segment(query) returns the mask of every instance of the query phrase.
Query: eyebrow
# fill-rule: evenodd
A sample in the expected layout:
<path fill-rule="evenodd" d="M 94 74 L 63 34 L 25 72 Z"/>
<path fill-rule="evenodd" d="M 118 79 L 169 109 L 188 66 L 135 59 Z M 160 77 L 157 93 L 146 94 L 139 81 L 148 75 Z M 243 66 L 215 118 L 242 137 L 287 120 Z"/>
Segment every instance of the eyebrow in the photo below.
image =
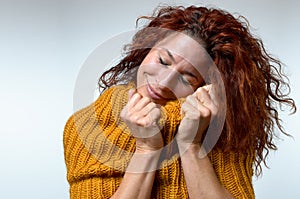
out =
<path fill-rule="evenodd" d="M 192 73 L 188 71 L 185 71 L 181 74 L 186 75 L 188 75 L 196 79 L 196 81 L 199 81 L 198 77 L 196 76 Z"/>
<path fill-rule="evenodd" d="M 175 59 L 171 52 L 167 49 L 165 48 L 161 48 L 165 51 L 166 51 L 168 55 L 172 60 L 173 61 L 175 62 Z"/>
<path fill-rule="evenodd" d="M 188 75 L 194 78 L 198 81 L 199 81 L 198 77 L 189 71 L 183 71 L 182 75 L 183 74 L 184 75 Z M 163 50 L 167 52 L 168 55 L 172 60 L 173 61 L 175 62 L 175 59 L 171 52 L 167 49 L 166 48 L 162 48 Z"/>

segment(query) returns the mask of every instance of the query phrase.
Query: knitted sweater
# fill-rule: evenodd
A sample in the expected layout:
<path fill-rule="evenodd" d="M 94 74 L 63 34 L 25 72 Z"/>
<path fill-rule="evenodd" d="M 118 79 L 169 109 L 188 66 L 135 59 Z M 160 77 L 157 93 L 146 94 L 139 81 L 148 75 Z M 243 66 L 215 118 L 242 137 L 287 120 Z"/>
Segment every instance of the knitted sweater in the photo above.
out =
<path fill-rule="evenodd" d="M 127 102 L 127 94 L 130 87 L 126 86 L 114 86 L 106 91 L 93 103 L 87 107 L 74 113 L 66 123 L 64 131 L 64 152 L 67 171 L 67 179 L 70 185 L 70 199 L 85 199 L 110 198 L 117 189 L 120 184 L 129 161 L 135 149 L 135 139 L 130 133 L 129 129 L 119 116 L 120 112 Z M 174 101 L 168 103 L 163 107 L 166 120 L 163 129 L 161 130 L 166 147 L 162 153 L 152 189 L 151 198 L 157 198 L 161 199 L 170 198 L 188 198 L 188 194 L 180 159 L 175 143 L 172 142 L 178 126 L 180 122 L 180 103 Z M 218 178 L 221 184 L 232 194 L 237 198 L 254 198 L 254 194 L 252 182 L 254 154 L 249 152 L 241 153 L 234 152 L 224 153 L 219 149 L 213 149 L 208 155 Z"/>

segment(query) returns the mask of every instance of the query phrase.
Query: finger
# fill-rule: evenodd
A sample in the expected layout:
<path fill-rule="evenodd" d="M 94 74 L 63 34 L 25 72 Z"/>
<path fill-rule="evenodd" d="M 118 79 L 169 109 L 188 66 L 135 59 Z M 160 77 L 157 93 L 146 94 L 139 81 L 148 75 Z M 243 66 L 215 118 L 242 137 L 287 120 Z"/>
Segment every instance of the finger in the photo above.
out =
<path fill-rule="evenodd" d="M 144 108 L 150 103 L 151 103 L 151 102 L 150 98 L 146 97 L 142 97 L 135 105 L 136 106 L 132 107 L 134 111 L 140 111 Z"/>
<path fill-rule="evenodd" d="M 203 87 L 201 87 L 197 89 L 195 93 L 196 98 L 204 105 L 208 107 L 212 106 L 213 105 L 210 105 L 214 103 L 207 89 Z"/>
<path fill-rule="evenodd" d="M 131 108 L 133 107 L 140 101 L 142 97 L 139 93 L 135 92 L 131 97 L 129 100 L 127 105 L 129 109 L 133 109 Z"/>
<path fill-rule="evenodd" d="M 188 97 L 187 96 L 186 103 L 188 103 L 192 106 L 197 110 L 200 110 L 204 105 L 202 101 L 200 101 L 194 94 L 192 95 Z"/>
<path fill-rule="evenodd" d="M 128 102 L 132 97 L 137 91 L 136 90 L 136 89 L 130 89 L 128 92 Z"/>
<path fill-rule="evenodd" d="M 209 91 L 211 91 L 212 87 L 211 85 L 207 85 L 204 87 L 202 87 L 196 90 L 198 91 L 194 92 L 196 93 L 197 99 L 199 99 L 200 103 L 201 101 L 203 105 L 210 109 L 212 115 L 214 116 L 216 115 L 218 111 L 218 107 L 215 103 L 210 94 Z"/>
<path fill-rule="evenodd" d="M 198 109 L 198 108 L 186 101 L 186 102 L 182 104 L 181 108 L 181 112 L 184 118 L 185 117 L 192 119 L 199 119 L 200 115 L 200 113 Z"/>
<path fill-rule="evenodd" d="M 211 85 L 206 85 L 206 88 L 204 88 L 208 90 L 208 92 L 211 102 L 210 107 L 209 107 L 212 113 L 213 118 L 215 116 L 216 116 L 219 111 L 219 104 L 220 104 L 218 99 L 216 97 L 216 87 L 213 86 L 213 84 L 209 84 Z"/>
<path fill-rule="evenodd" d="M 185 102 L 188 103 L 196 108 L 197 108 L 198 104 L 199 106 L 199 101 L 194 94 L 192 95 L 190 95 L 187 97 Z"/>
<path fill-rule="evenodd" d="M 152 110 L 158 108 L 158 105 L 152 102 L 151 102 L 147 104 L 143 107 L 142 107 L 138 113 L 139 115 L 144 116 L 148 115 Z"/>
<path fill-rule="evenodd" d="M 151 111 L 142 119 L 145 123 L 145 121 L 147 122 L 146 126 L 151 126 L 149 125 L 157 126 L 158 124 L 158 122 L 161 116 L 161 113 L 159 108 L 153 108 L 155 109 L 151 109 Z"/>
<path fill-rule="evenodd" d="M 192 119 L 206 118 L 211 116 L 211 111 L 208 107 L 204 106 L 201 102 L 197 101 L 197 106 L 195 106 L 189 103 L 190 102 L 185 102 L 182 106 L 182 112 L 184 113 L 184 117 L 186 117 Z"/>
<path fill-rule="evenodd" d="M 208 95 L 208 91 L 204 88 L 203 87 L 199 87 L 195 92 L 193 95 L 199 100 L 202 102 L 204 102 L 204 100 L 207 96 Z"/>
<path fill-rule="evenodd" d="M 204 88 L 209 94 L 212 88 L 212 84 L 207 84 L 209 85 L 205 85 L 201 88 Z"/>

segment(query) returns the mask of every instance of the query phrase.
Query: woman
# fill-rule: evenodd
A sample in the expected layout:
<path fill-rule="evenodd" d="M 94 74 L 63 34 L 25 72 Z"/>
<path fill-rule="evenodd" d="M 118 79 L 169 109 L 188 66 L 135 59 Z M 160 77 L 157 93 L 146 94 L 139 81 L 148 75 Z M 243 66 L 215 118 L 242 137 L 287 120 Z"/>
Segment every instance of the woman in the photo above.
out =
<path fill-rule="evenodd" d="M 273 129 L 276 125 L 282 133 L 286 134 L 281 126 L 276 107 L 282 104 L 290 106 L 292 111 L 296 111 L 295 103 L 289 96 L 289 86 L 281 69 L 281 63 L 267 54 L 261 41 L 250 34 L 247 24 L 240 21 L 225 11 L 192 6 L 187 8 L 181 7 L 167 7 L 159 9 L 152 17 L 142 17 L 150 20 L 149 24 L 135 35 L 131 44 L 127 46 L 127 53 L 119 64 L 105 72 L 101 77 L 99 83 L 104 92 L 94 103 L 74 114 L 67 122 L 64 133 L 65 156 L 71 198 L 255 198 L 252 185 L 253 167 L 258 176 L 261 172 L 261 164 L 266 162 L 266 156 L 270 150 L 275 150 Z M 226 110 L 226 117 L 219 136 L 216 128 L 209 129 L 212 125 L 220 127 L 221 115 Z M 219 73 L 210 73 L 213 66 L 217 67 Z M 222 87 L 225 91 L 227 99 L 223 100 Z M 286 93 L 283 87 L 288 88 Z"/>

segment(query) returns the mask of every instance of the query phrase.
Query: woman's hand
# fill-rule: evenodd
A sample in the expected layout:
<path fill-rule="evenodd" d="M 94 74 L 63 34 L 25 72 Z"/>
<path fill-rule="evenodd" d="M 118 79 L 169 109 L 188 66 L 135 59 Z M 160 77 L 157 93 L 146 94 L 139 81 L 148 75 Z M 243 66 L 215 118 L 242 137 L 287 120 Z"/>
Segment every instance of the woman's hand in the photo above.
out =
<path fill-rule="evenodd" d="M 201 144 L 201 139 L 203 135 L 208 127 L 212 118 L 217 114 L 217 107 L 214 103 L 210 95 L 211 85 L 198 88 L 193 94 L 188 96 L 185 101 L 182 105 L 181 110 L 181 114 L 184 116 L 179 126 L 178 132 L 176 136 L 176 140 L 180 148 L 181 147 L 186 147 L 190 144 Z"/>
<path fill-rule="evenodd" d="M 124 121 L 130 129 L 133 135 L 136 139 L 136 151 L 142 153 L 153 152 L 158 150 L 163 147 L 163 141 L 158 122 L 161 116 L 160 107 L 156 103 L 151 102 L 150 98 L 144 97 L 134 90 L 130 90 L 128 94 L 129 99 L 127 104 L 122 111 L 120 116 Z"/>

